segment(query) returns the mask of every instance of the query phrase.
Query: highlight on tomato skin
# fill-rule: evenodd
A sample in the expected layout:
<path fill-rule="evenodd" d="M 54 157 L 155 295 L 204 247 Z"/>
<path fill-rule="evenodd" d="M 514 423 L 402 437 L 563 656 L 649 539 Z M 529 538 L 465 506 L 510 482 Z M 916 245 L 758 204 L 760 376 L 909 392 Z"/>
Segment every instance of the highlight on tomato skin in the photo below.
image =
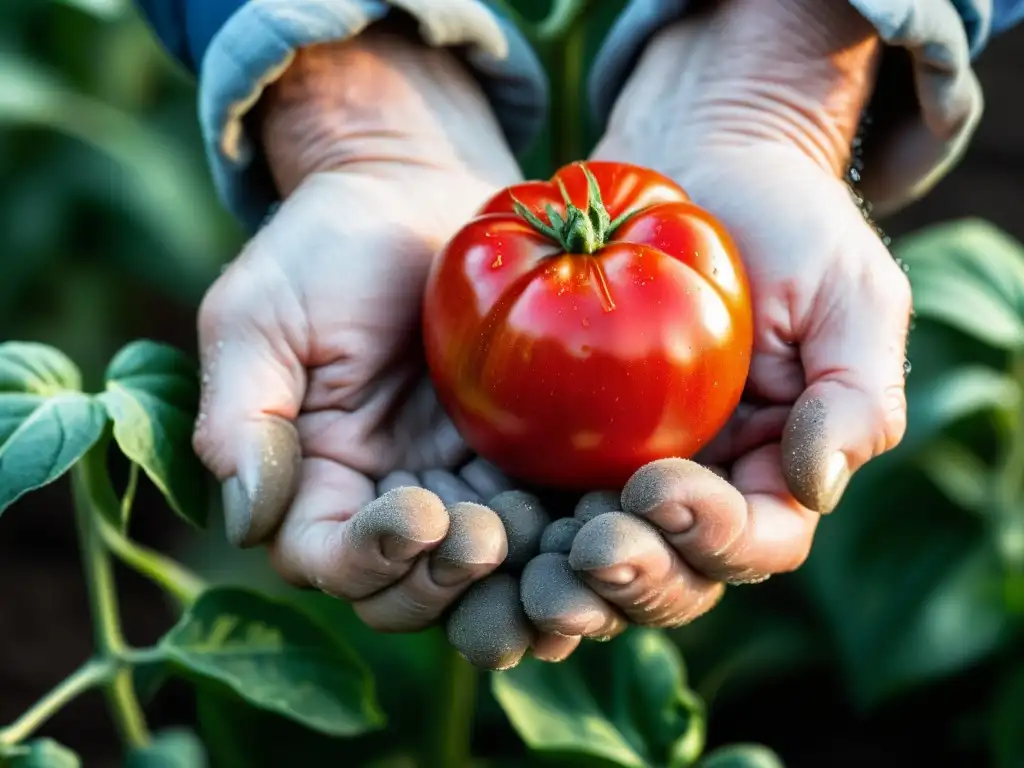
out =
<path fill-rule="evenodd" d="M 649 169 L 618 163 L 583 162 L 564 167 L 548 182 L 525 182 L 500 191 L 446 245 L 433 264 L 424 297 L 423 326 L 427 364 L 441 404 L 472 449 L 518 480 L 555 488 L 584 489 L 621 487 L 641 465 L 666 456 L 692 457 L 720 431 L 739 402 L 749 370 L 754 335 L 749 288 L 740 255 L 725 228 L 671 180 Z"/>

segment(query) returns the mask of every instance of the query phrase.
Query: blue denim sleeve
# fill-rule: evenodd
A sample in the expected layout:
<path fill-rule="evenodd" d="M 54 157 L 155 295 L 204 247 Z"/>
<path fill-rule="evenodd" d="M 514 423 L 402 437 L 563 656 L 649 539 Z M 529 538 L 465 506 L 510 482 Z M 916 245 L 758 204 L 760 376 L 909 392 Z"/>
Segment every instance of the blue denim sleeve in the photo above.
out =
<path fill-rule="evenodd" d="M 886 45 L 910 52 L 912 87 L 918 101 L 911 113 L 896 120 L 877 120 L 886 126 L 884 135 L 873 136 L 862 189 L 879 213 L 889 213 L 926 194 L 960 159 L 976 128 L 983 109 L 983 96 L 971 63 L 992 37 L 1024 19 L 1024 0 L 848 0 L 875 26 Z M 597 121 L 604 126 L 621 89 L 650 37 L 664 26 L 685 17 L 690 0 L 631 0 L 614 24 L 595 61 L 588 86 Z M 879 86 L 893 84 L 880 82 L 887 77 L 907 77 L 899 68 L 882 69 Z"/>
<path fill-rule="evenodd" d="M 513 23 L 482 0 L 136 0 L 161 42 L 180 62 L 199 76 L 199 121 L 213 178 L 222 202 L 250 231 L 258 228 L 278 198 L 259 145 L 248 133 L 244 119 L 264 90 L 288 67 L 297 49 L 314 44 L 347 39 L 398 10 L 417 21 L 421 37 L 427 45 L 451 48 L 473 71 L 492 106 L 512 151 L 522 152 L 541 131 L 546 119 L 548 85 L 541 63 Z"/>
<path fill-rule="evenodd" d="M 1019 23 L 1024 17 L 1024 0 L 995 0 L 993 4 L 993 10 L 991 26 L 993 34 L 998 34 L 1011 28 Z"/>
<path fill-rule="evenodd" d="M 136 0 L 136 4 L 165 48 L 185 67 L 195 73 L 211 40 L 228 19 L 247 0 Z"/>

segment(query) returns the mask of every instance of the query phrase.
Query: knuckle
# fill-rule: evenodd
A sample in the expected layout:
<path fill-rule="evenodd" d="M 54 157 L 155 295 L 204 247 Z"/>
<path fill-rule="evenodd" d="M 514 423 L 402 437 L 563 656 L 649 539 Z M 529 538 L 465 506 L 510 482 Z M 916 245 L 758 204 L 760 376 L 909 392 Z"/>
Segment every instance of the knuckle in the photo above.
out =
<path fill-rule="evenodd" d="M 908 275 L 895 260 L 890 258 L 886 262 L 884 268 L 878 270 L 874 273 L 875 277 L 873 288 L 886 310 L 900 317 L 908 316 L 912 305 L 912 292 L 911 285 Z"/>
<path fill-rule="evenodd" d="M 891 451 L 903 440 L 907 427 L 907 406 L 905 388 L 903 383 L 888 386 L 883 393 L 879 419 L 881 427 L 880 432 L 882 439 L 881 452 Z"/>

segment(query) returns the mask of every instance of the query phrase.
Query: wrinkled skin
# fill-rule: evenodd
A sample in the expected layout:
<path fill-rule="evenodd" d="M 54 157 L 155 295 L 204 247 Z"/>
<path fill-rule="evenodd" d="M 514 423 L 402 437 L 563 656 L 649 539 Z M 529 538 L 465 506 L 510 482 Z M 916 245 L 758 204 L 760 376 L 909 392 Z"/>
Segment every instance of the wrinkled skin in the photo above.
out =
<path fill-rule="evenodd" d="M 286 580 L 348 599 L 370 627 L 403 632 L 443 621 L 453 645 L 478 665 L 506 669 L 528 652 L 547 660 L 563 659 L 585 638 L 611 637 L 630 623 L 676 627 L 714 606 L 728 582 L 754 581 L 798 567 L 807 555 L 819 516 L 837 503 L 850 473 L 900 440 L 905 418 L 902 365 L 909 310 L 908 284 L 839 182 L 856 121 L 870 88 L 877 41 L 846 3 L 820 4 L 806 0 L 726 0 L 708 19 L 683 22 L 653 42 L 630 79 L 595 158 L 647 165 L 671 177 L 723 221 L 744 254 L 754 306 L 754 352 L 746 400 L 710 448 L 693 461 L 666 459 L 642 467 L 623 488 L 601 488 L 577 502 L 504 496 L 515 488 L 487 463 L 472 459 L 428 386 L 417 344 L 419 297 L 433 254 L 486 199 L 520 177 L 476 84 L 448 54 L 373 33 L 300 56 L 269 97 L 264 119 L 264 143 L 285 204 L 209 291 L 198 322 L 205 379 L 195 446 L 202 460 L 224 483 L 226 529 L 236 546 L 266 545 L 272 564 Z M 479 626 L 503 627 L 482 637 Z"/>
<path fill-rule="evenodd" d="M 547 182 L 527 182 L 502 191 L 451 239 L 435 260 L 425 289 L 423 330 L 427 361 L 440 400 L 468 445 L 518 480 L 544 486 L 577 489 L 623 485 L 639 466 L 667 455 L 692 456 L 715 436 L 736 408 L 747 378 L 752 344 L 750 297 L 744 269 L 730 237 L 710 213 L 692 203 L 682 188 L 648 168 L 618 163 L 594 162 L 567 164 Z M 561 248 L 558 232 L 542 232 L 553 214 L 560 224 L 568 216 L 560 188 L 578 211 L 598 212 L 617 226 L 589 252 Z M 527 212 L 525 218 L 514 210 L 518 201 Z M 587 173 L 596 191 L 591 196 Z"/>

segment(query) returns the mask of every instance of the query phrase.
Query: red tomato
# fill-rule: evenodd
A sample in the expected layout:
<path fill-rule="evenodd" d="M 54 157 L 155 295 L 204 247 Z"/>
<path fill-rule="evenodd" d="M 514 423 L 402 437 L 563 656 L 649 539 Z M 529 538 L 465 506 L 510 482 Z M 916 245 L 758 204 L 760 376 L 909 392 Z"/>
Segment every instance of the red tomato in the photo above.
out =
<path fill-rule="evenodd" d="M 441 403 L 470 447 L 514 478 L 552 487 L 586 489 L 621 487 L 639 466 L 662 457 L 691 457 L 721 429 L 741 398 L 752 354 L 752 316 L 747 278 L 733 242 L 721 224 L 669 179 L 646 168 L 607 162 L 566 165 L 548 182 L 526 182 L 501 191 L 447 244 L 433 265 L 426 290 L 423 319 L 427 363 Z"/>

